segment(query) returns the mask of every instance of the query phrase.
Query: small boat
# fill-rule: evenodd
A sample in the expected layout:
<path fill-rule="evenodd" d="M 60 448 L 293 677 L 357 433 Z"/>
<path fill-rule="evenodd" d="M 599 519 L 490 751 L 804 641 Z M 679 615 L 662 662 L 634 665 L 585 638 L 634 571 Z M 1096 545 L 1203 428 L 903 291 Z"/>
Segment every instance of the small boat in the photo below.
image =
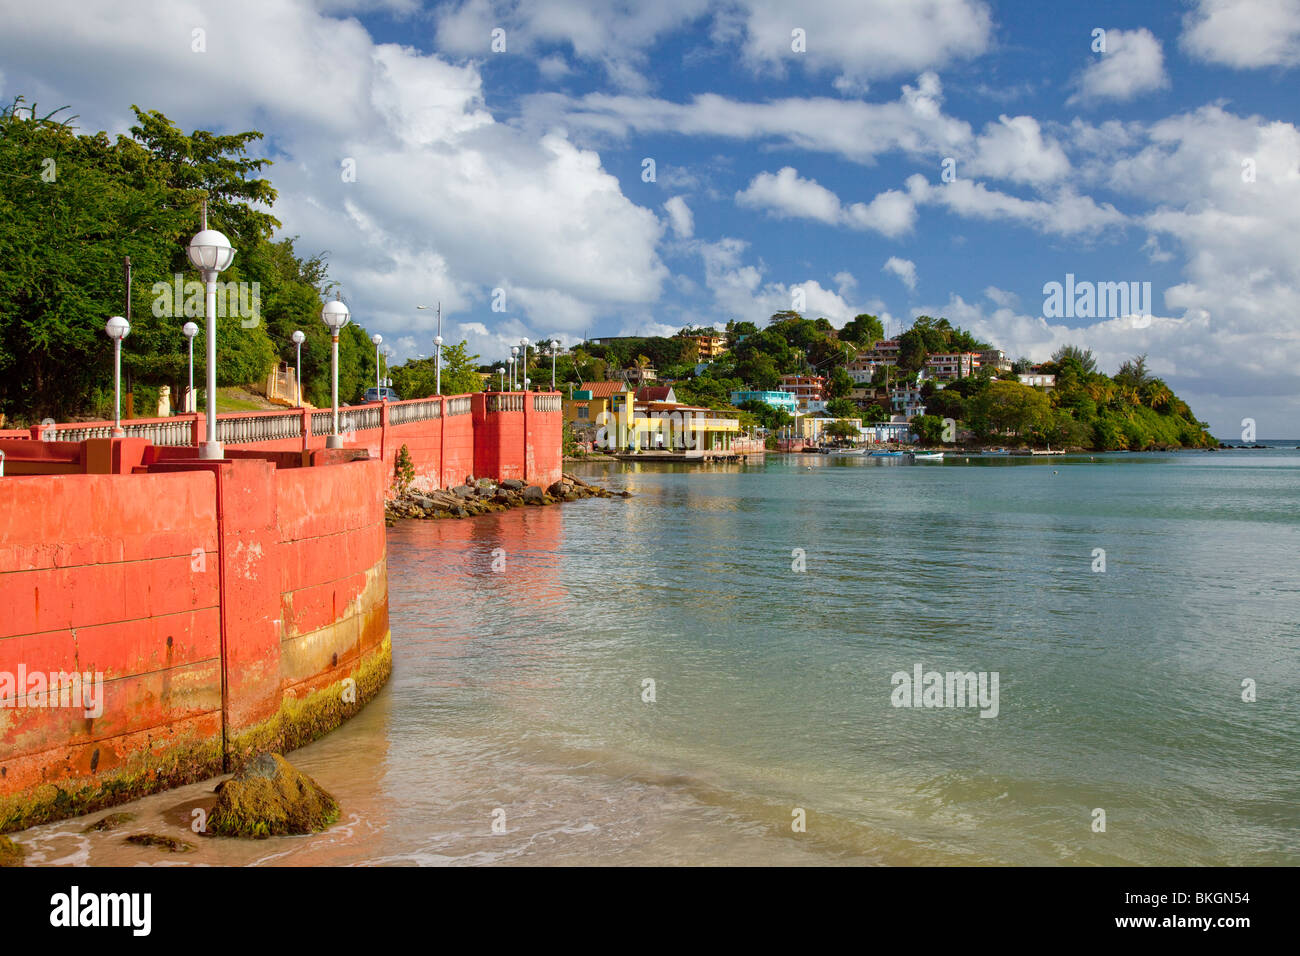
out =
<path fill-rule="evenodd" d="M 843 449 L 837 449 L 831 452 L 831 457 L 856 456 L 861 456 L 865 454 L 865 449 L 857 448 L 845 448 Z"/>
<path fill-rule="evenodd" d="M 1006 456 L 1010 454 L 1009 450 L 1003 447 L 1001 448 L 985 449 L 980 453 L 985 456 Z"/>
<path fill-rule="evenodd" d="M 878 457 L 901 458 L 904 454 L 900 451 L 873 451 L 869 453 L 869 457 Z"/>
<path fill-rule="evenodd" d="M 917 461 L 942 461 L 944 458 L 944 452 L 935 453 L 931 452 L 916 452 L 911 455 L 912 460 Z"/>

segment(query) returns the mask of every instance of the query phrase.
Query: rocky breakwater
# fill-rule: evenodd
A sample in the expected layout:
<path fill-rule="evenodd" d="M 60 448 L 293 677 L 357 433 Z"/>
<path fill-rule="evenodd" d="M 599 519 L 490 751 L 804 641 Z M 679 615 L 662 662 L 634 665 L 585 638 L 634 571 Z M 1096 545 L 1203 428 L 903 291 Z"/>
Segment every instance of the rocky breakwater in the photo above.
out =
<path fill-rule="evenodd" d="M 464 518 L 526 506 L 541 506 L 590 498 L 631 497 L 631 492 L 616 492 L 591 484 L 576 476 L 565 473 L 560 480 L 545 488 L 516 479 L 508 479 L 498 482 L 492 479 L 467 477 L 465 483 L 449 489 L 425 492 L 405 490 L 386 503 L 386 523 L 391 525 L 401 518 L 431 519 Z"/>

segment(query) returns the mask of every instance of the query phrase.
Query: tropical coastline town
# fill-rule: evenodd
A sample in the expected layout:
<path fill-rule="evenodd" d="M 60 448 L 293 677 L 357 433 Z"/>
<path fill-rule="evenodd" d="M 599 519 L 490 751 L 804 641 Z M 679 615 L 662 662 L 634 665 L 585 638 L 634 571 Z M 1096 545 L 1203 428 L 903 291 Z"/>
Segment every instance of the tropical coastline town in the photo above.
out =
<path fill-rule="evenodd" d="M 1048 5 L 1029 0 L 327 0 L 48 0 L 7 6 L 0 36 L 0 876 L 13 948 L 151 937 L 177 947 L 251 928 L 297 947 L 374 945 L 380 920 L 414 935 L 476 883 L 405 867 L 728 868 L 741 899 L 771 896 L 746 871 L 860 867 L 868 895 L 912 945 L 939 900 L 948 926 L 996 925 L 1040 945 L 1039 915 L 1074 934 L 1135 928 L 1248 929 L 1286 897 L 1270 874 L 1300 865 L 1300 634 L 1294 624 L 1300 565 L 1300 343 L 1288 310 L 1300 290 L 1300 122 L 1291 80 L 1300 65 L 1300 0 Z M 527 927 L 571 908 L 556 892 L 509 896 L 510 921 Z"/>

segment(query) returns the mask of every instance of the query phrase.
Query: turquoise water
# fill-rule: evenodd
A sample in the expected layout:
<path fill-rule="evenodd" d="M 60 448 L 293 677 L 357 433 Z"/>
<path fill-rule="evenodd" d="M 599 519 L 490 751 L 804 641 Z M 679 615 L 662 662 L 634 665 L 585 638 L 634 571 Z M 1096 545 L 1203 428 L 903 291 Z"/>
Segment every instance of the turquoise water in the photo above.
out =
<path fill-rule="evenodd" d="M 291 758 L 342 800 L 344 824 L 319 836 L 260 842 L 204 841 L 193 862 L 298 863 L 547 863 L 1300 864 L 1300 669 L 1295 605 L 1300 583 L 1300 458 L 1295 449 L 915 464 L 816 457 L 771 458 L 764 466 L 586 466 L 584 472 L 635 497 L 520 510 L 464 521 L 406 522 L 389 530 L 389 578 L 395 670 L 389 686 L 354 721 Z M 892 707 L 893 674 L 923 670 L 998 673 L 998 716 L 982 719 L 978 709 Z M 29 832 L 35 862 L 146 862 L 145 850 L 93 843 L 71 822 Z M 181 827 L 210 785 L 147 798 L 143 809 Z M 1245 679 L 1256 682 L 1257 701 L 1242 701 Z M 1096 548 L 1105 549 L 1106 571 L 1093 572 Z M 1096 809 L 1105 810 L 1105 832 L 1093 832 Z M 654 679 L 655 701 L 643 700 L 645 679 Z"/>
<path fill-rule="evenodd" d="M 536 755 L 540 798 L 550 777 L 579 764 L 595 782 L 668 780 L 684 794 L 734 816 L 733 826 L 797 840 L 820 854 L 884 862 L 1069 863 L 1298 863 L 1300 796 L 1296 599 L 1300 586 L 1300 457 L 1292 450 L 914 464 L 776 457 L 762 467 L 688 471 L 662 466 L 610 471 L 605 482 L 635 492 L 633 499 L 587 502 L 479 523 L 412 523 L 392 530 L 389 553 L 397 696 L 413 681 L 427 682 L 411 718 L 431 717 L 457 738 L 507 750 L 521 774 Z M 998 672 L 999 715 L 981 719 L 975 709 L 891 707 L 891 674 L 923 669 Z M 805 809 L 807 833 L 791 832 L 794 808 Z M 506 572 L 490 570 L 493 548 L 505 549 Z M 1241 700 L 1246 678 L 1258 685 L 1255 703 Z M 641 700 L 644 679 L 655 680 L 655 702 Z M 1106 810 L 1106 832 L 1092 830 L 1096 808 Z M 1096 548 L 1105 549 L 1105 572 L 1094 572 Z M 806 571 L 791 570 L 801 548 Z"/>

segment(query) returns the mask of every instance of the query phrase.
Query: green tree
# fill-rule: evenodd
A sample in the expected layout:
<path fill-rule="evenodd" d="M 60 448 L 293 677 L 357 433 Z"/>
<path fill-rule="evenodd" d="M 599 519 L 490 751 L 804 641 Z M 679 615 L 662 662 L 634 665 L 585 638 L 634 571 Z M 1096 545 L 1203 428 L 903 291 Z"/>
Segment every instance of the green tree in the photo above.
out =
<path fill-rule="evenodd" d="M 442 350 L 441 395 L 455 395 L 482 391 L 485 384 L 475 367 L 480 356 L 467 354 L 467 342 L 463 340 L 455 345 L 444 345 Z M 437 371 L 435 357 L 411 361 L 391 370 L 395 390 L 404 399 L 422 398 L 437 395 Z M 549 376 L 546 383 L 549 388 Z"/>
<path fill-rule="evenodd" d="M 922 445 L 931 446 L 940 444 L 944 426 L 944 421 L 941 417 L 931 414 L 924 414 L 913 417 L 910 421 L 910 426 L 917 436 L 919 441 Z"/>
<path fill-rule="evenodd" d="M 833 438 L 844 439 L 854 439 L 860 436 L 859 426 L 852 421 L 848 420 L 837 420 L 826 425 L 823 433 Z"/>
<path fill-rule="evenodd" d="M 829 417 L 838 418 L 848 418 L 861 419 L 862 413 L 854 402 L 846 398 L 836 398 L 827 402 L 826 413 Z"/>
<path fill-rule="evenodd" d="M 260 384 L 277 358 L 292 362 L 296 353 L 289 336 L 295 327 L 307 333 L 302 359 L 307 397 L 318 405 L 329 401 L 329 340 L 318 316 L 327 281 L 322 257 L 299 258 L 290 239 L 272 240 L 274 189 L 257 175 L 269 161 L 247 155 L 262 133 L 183 133 L 160 113 L 137 110 L 131 137 L 78 133 L 55 116 L 24 107 L 21 97 L 0 113 L 0 334 L 0 410 L 17 422 L 104 414 L 112 379 L 112 348 L 102 329 L 108 316 L 127 313 L 123 258 L 131 257 L 131 332 L 123 344 L 124 383 L 140 397 L 156 395 L 159 386 L 170 383 L 178 397 L 187 376 L 187 348 L 180 327 L 189 319 L 203 327 L 203 295 L 184 288 L 200 279 L 185 256 L 188 239 L 199 228 L 201 200 L 207 197 L 209 225 L 226 233 L 238 253 L 220 279 L 257 292 L 244 300 L 258 305 L 254 315 L 227 314 L 217 319 L 218 385 Z M 365 379 L 373 380 L 373 356 L 363 329 L 349 325 L 342 336 L 340 386 L 344 401 Z M 205 378 L 203 331 L 195 342 L 196 380 Z M 182 284 L 179 302 L 174 293 L 177 276 Z M 138 412 L 152 413 L 142 400 Z"/>
<path fill-rule="evenodd" d="M 1093 351 L 1072 345 L 1065 345 L 1055 351 L 1051 357 L 1051 362 L 1059 365 L 1067 359 L 1075 361 L 1083 372 L 1087 374 L 1096 373 L 1098 369 L 1096 360 Z"/>
<path fill-rule="evenodd" d="M 865 348 L 870 348 L 877 342 L 884 339 L 884 331 L 882 323 L 876 316 L 868 314 L 859 314 L 849 321 L 841 331 L 839 335 L 840 339 Z"/>
<path fill-rule="evenodd" d="M 862 420 L 869 424 L 887 421 L 889 417 L 888 411 L 878 403 L 871 403 L 865 407 Z"/>
<path fill-rule="evenodd" d="M 828 398 L 843 398 L 849 395 L 855 384 L 845 368 L 841 366 L 835 366 L 828 378 L 826 393 Z"/>
<path fill-rule="evenodd" d="M 1147 357 L 1145 353 L 1124 362 L 1113 378 L 1115 382 L 1135 390 L 1145 385 L 1151 378 L 1147 364 Z"/>
<path fill-rule="evenodd" d="M 1019 437 L 1027 435 L 1050 420 L 1051 406 L 1046 396 L 1039 390 L 1018 383 L 998 381 L 992 383 L 969 402 L 968 406 L 971 426 L 979 432 L 1003 434 Z"/>

